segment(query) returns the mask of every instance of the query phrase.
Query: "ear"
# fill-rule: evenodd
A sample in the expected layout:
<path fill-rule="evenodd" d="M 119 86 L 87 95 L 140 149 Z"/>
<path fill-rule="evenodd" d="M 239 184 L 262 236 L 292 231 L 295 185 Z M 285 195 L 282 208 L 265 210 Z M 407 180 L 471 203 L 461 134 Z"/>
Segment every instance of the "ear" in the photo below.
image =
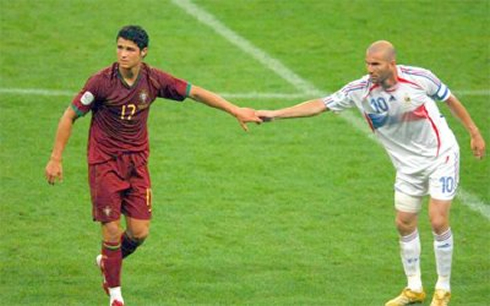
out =
<path fill-rule="evenodd" d="M 141 54 L 143 58 L 146 57 L 146 56 L 148 52 L 148 48 L 146 47 L 141 50 Z"/>

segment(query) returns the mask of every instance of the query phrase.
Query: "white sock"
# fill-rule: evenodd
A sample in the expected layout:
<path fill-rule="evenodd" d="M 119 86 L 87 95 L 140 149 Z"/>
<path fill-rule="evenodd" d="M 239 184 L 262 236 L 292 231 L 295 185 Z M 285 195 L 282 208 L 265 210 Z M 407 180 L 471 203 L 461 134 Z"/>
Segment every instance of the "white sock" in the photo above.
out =
<path fill-rule="evenodd" d="M 435 288 L 450 291 L 450 279 L 452 259 L 453 247 L 453 236 L 450 228 L 443 233 L 439 235 L 434 233 L 434 251 L 435 255 L 438 278 Z"/>
<path fill-rule="evenodd" d="M 422 285 L 420 265 L 420 259 L 421 247 L 419 235 L 417 228 L 414 232 L 408 235 L 400 237 L 400 250 L 401 258 L 408 284 L 407 287 L 416 292 L 422 292 Z"/>
<path fill-rule="evenodd" d="M 109 289 L 110 299 L 110 303 L 111 305 L 114 300 L 120 300 L 118 301 L 124 302 L 122 296 L 121 291 L 121 287 L 115 287 L 111 288 L 107 288 Z"/>

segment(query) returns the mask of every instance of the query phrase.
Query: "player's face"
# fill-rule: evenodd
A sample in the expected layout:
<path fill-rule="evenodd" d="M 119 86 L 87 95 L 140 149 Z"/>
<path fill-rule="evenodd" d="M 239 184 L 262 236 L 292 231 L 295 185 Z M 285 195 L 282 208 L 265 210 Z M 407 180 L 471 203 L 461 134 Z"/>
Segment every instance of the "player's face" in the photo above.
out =
<path fill-rule="evenodd" d="M 142 50 L 132 41 L 120 37 L 117 41 L 117 56 L 118 62 L 121 68 L 127 69 L 131 69 L 139 65 L 142 61 L 147 51 L 147 47 Z"/>
<path fill-rule="evenodd" d="M 394 70 L 395 65 L 394 61 L 390 61 L 386 60 L 381 52 L 373 53 L 368 52 L 366 55 L 366 68 L 369 74 L 371 80 L 374 84 L 385 85 L 389 85 L 394 79 Z"/>

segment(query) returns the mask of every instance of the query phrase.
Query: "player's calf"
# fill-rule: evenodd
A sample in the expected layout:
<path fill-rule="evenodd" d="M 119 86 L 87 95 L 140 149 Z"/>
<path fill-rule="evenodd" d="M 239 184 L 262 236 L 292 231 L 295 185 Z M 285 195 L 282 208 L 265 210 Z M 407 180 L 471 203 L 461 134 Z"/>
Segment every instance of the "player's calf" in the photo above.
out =
<path fill-rule="evenodd" d="M 121 237 L 121 245 L 122 257 L 123 259 L 132 254 L 139 246 L 143 244 L 143 243 L 146 238 L 146 236 L 143 238 L 138 238 L 132 237 L 126 232 L 125 231 Z"/>

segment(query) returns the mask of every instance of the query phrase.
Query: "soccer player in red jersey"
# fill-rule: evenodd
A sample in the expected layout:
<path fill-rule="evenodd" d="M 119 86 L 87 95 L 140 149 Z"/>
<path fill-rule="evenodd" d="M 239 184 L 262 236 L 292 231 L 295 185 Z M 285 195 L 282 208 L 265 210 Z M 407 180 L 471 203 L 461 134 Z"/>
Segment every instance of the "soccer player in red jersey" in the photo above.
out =
<path fill-rule="evenodd" d="M 121 290 L 120 276 L 123 258 L 133 253 L 148 235 L 151 216 L 151 184 L 147 165 L 149 154 L 147 123 L 150 106 L 157 97 L 181 101 L 188 97 L 194 100 L 224 111 L 236 117 L 243 129 L 247 130 L 247 122 L 261 123 L 261 119 L 257 117 L 253 109 L 235 106 L 218 95 L 170 75 L 143 62 L 148 52 L 149 39 L 145 30 L 138 26 L 124 26 L 117 35 L 117 62 L 90 77 L 83 88 L 75 97 L 60 119 L 51 156 L 45 170 L 46 180 L 51 184 L 62 180 L 62 154 L 71 134 L 75 120 L 92 110 L 92 117 L 89 134 L 88 147 L 89 182 L 93 207 L 93 218 L 102 224 L 102 250 L 96 261 L 103 273 L 103 287 L 110 296 L 110 306 L 124 305 Z M 125 216 L 126 228 L 123 232 L 121 225 L 121 213 Z"/>

